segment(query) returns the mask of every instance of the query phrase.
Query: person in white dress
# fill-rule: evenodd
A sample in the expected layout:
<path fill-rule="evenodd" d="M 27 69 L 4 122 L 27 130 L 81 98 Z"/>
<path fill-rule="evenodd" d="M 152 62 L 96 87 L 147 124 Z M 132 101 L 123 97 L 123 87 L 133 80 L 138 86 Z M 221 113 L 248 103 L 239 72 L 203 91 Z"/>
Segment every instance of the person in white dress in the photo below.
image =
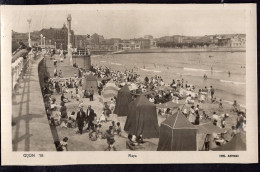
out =
<path fill-rule="evenodd" d="M 191 106 L 189 116 L 188 115 L 188 120 L 192 123 L 194 123 L 195 119 L 195 113 L 194 106 Z"/>

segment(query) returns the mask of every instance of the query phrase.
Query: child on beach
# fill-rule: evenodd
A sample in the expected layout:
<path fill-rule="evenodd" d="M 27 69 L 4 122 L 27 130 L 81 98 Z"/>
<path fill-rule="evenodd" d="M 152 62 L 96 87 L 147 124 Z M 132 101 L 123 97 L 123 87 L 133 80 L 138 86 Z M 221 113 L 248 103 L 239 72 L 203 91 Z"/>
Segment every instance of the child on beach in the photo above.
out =
<path fill-rule="evenodd" d="M 91 141 L 96 141 L 98 136 L 97 131 L 98 125 L 95 124 L 92 131 L 89 133 L 89 137 Z"/>
<path fill-rule="evenodd" d="M 104 113 L 104 110 L 103 112 L 99 119 L 99 122 L 104 123 L 102 122 L 107 122 L 107 119 Z"/>
<path fill-rule="evenodd" d="M 186 99 L 186 101 L 185 99 L 186 104 L 194 104 L 194 100 L 192 100 L 191 95 L 190 93 L 189 95 Z"/>
<path fill-rule="evenodd" d="M 99 123 L 96 130 L 98 138 L 103 139 L 107 138 L 106 137 L 106 134 L 102 129 L 101 127 L 103 126 L 100 124 Z"/>
<path fill-rule="evenodd" d="M 113 128 L 112 132 L 115 133 L 116 133 L 116 128 L 115 121 L 112 121 L 112 128 Z"/>
<path fill-rule="evenodd" d="M 232 106 L 233 106 L 233 110 L 231 111 L 235 112 L 239 112 L 240 111 L 239 106 L 239 105 L 235 99 L 234 102 Z"/>
<path fill-rule="evenodd" d="M 59 145 L 61 149 L 61 151 L 68 151 L 68 145 L 67 147 L 68 142 L 68 138 L 66 137 L 64 137 L 62 141 L 61 140 Z M 57 147 L 57 149 L 58 149 L 58 148 Z"/>
<path fill-rule="evenodd" d="M 78 106 L 80 108 L 84 108 L 83 100 L 81 100 Z"/>
<path fill-rule="evenodd" d="M 217 112 L 213 112 L 212 118 L 213 120 L 213 125 L 217 126 L 217 125 L 219 118 L 219 116 L 215 113 Z"/>
<path fill-rule="evenodd" d="M 128 140 L 126 142 L 126 148 L 131 150 L 135 150 L 136 149 L 135 144 L 132 140 L 133 135 L 132 134 L 128 134 Z"/>
<path fill-rule="evenodd" d="M 210 119 L 208 115 L 207 115 L 205 111 L 203 111 L 202 117 L 205 119 Z"/>
<path fill-rule="evenodd" d="M 121 136 L 122 130 L 121 129 L 120 122 L 117 122 L 117 125 L 115 127 L 116 134 L 119 136 Z"/>
<path fill-rule="evenodd" d="M 185 117 L 188 118 L 188 114 L 187 109 L 184 109 L 183 112 L 182 112 Z"/>
<path fill-rule="evenodd" d="M 114 137 L 113 128 L 111 125 L 109 128 L 109 130 L 107 130 L 106 134 L 108 147 L 104 150 L 107 151 L 112 151 L 110 150 L 114 151 L 112 150 L 116 151 L 116 149 L 114 145 L 115 141 Z"/>

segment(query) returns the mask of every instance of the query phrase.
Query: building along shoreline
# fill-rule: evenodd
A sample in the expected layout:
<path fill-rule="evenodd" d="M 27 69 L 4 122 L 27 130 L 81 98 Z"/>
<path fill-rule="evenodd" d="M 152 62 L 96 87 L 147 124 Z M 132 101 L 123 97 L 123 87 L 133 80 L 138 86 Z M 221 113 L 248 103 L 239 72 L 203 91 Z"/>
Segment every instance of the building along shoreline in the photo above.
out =
<path fill-rule="evenodd" d="M 113 52 L 113 54 L 121 54 L 138 53 L 186 53 L 203 52 L 246 52 L 246 49 L 244 48 L 199 48 L 201 49 L 195 48 L 177 48 L 173 48 L 169 49 L 165 48 L 159 48 L 157 49 L 140 49 L 128 50 Z"/>

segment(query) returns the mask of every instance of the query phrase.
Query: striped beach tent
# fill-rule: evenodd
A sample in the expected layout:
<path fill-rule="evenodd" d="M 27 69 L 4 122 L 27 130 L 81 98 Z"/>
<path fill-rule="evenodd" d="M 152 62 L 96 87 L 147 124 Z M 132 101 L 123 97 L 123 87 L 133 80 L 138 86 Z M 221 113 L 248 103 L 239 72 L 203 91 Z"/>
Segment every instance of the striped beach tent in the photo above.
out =
<path fill-rule="evenodd" d="M 112 99 L 115 95 L 117 97 L 118 92 L 119 88 L 113 83 L 112 82 L 108 82 L 105 86 L 102 92 L 103 102 L 107 102 L 111 100 L 111 97 Z"/>

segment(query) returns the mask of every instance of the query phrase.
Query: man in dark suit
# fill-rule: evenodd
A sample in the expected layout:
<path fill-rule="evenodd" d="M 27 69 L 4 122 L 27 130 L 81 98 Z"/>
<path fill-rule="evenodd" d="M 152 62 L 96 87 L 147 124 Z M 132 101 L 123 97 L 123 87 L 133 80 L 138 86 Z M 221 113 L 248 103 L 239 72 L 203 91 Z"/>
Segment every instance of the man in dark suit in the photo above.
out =
<path fill-rule="evenodd" d="M 94 92 L 93 88 L 91 91 L 90 89 L 90 101 L 93 101 Z"/>
<path fill-rule="evenodd" d="M 94 111 L 89 104 L 87 111 L 86 112 L 86 120 L 88 121 L 88 125 L 87 130 L 89 130 L 91 128 L 93 131 L 94 126 L 93 122 L 96 115 L 95 115 Z"/>
<path fill-rule="evenodd" d="M 84 126 L 84 122 L 86 118 L 86 116 L 85 112 L 84 112 L 82 107 L 81 106 L 79 113 L 78 111 L 76 119 L 78 126 L 78 128 L 81 135 L 82 133 L 82 131 Z"/>

